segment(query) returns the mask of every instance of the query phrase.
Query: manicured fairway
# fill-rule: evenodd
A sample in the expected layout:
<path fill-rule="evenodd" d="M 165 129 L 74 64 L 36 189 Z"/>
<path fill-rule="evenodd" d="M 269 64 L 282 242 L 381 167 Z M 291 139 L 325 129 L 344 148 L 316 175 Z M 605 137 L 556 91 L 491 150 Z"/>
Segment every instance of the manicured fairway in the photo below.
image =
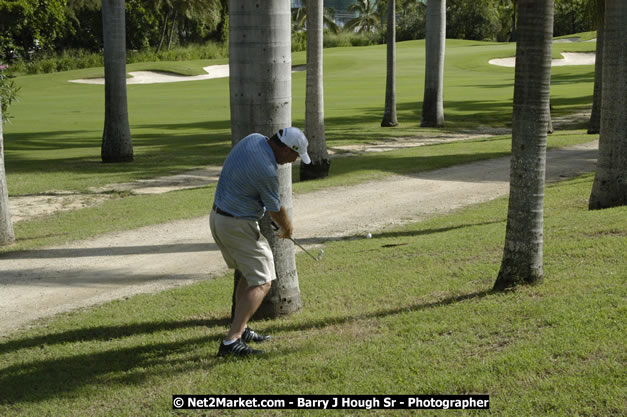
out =
<path fill-rule="evenodd" d="M 20 99 L 11 109 L 14 119 L 5 128 L 6 162 L 10 195 L 19 195 L 63 189 L 85 191 L 88 187 L 149 177 L 209 164 L 221 164 L 230 147 L 228 79 L 149 85 L 128 86 L 129 114 L 137 162 L 126 165 L 102 165 L 99 158 L 104 112 L 103 86 L 79 85 L 67 82 L 72 79 L 102 75 L 102 69 L 88 69 L 46 75 L 20 76 L 15 81 L 21 86 Z M 434 134 L 439 131 L 419 128 L 424 66 L 424 41 L 398 43 L 397 99 L 400 127 L 392 129 L 379 128 L 383 110 L 385 83 L 385 46 L 325 49 L 325 110 L 328 146 L 399 137 Z M 490 58 L 514 55 L 514 45 L 479 42 L 447 40 L 445 99 L 446 132 L 485 126 L 502 127 L 510 124 L 513 88 L 513 69 L 496 67 L 487 63 Z M 555 116 L 590 107 L 594 69 L 590 66 L 555 68 L 553 72 L 552 105 Z M 169 70 L 189 74 L 200 74 L 209 61 L 191 61 L 183 63 L 132 64 L 127 67 L 129 71 L 150 69 Z M 305 72 L 295 72 L 293 76 L 293 124 L 303 127 L 304 122 Z M 594 43 L 556 44 L 556 50 L 593 49 Z M 295 53 L 293 64 L 304 64 L 304 53 Z"/>

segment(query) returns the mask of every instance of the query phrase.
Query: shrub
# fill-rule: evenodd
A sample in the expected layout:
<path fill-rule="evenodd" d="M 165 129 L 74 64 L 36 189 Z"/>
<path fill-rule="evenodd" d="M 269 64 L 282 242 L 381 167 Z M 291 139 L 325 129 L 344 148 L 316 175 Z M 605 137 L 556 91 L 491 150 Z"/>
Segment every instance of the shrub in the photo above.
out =
<path fill-rule="evenodd" d="M 102 53 L 95 53 L 82 49 L 74 49 L 56 53 L 48 52 L 35 55 L 31 61 L 18 60 L 10 68 L 10 74 L 32 74 L 58 72 L 85 68 L 100 67 L 104 66 L 104 58 Z M 161 51 L 157 53 L 149 49 L 138 51 L 127 51 L 127 63 L 166 61 L 178 61 L 222 58 L 228 56 L 228 48 L 223 44 L 210 41 L 201 45 L 191 45 Z"/>
<path fill-rule="evenodd" d="M 420 39 L 424 39 L 426 35 L 426 5 L 422 3 L 405 3 L 398 18 L 397 24 L 396 37 L 397 41 L 402 41 Z"/>
<path fill-rule="evenodd" d="M 361 33 L 347 32 L 341 32 L 337 34 L 333 34 L 332 32 L 325 31 L 323 43 L 324 48 L 339 47 L 362 46 L 374 45 L 383 43 L 383 36 L 378 32 Z"/>
<path fill-rule="evenodd" d="M 11 103 L 16 100 L 19 89 L 15 84 L 13 80 L 9 79 L 6 73 L 9 66 L 0 62 L 0 105 L 2 112 L 2 118 L 0 121 L 1 124 L 4 121 L 8 121 L 10 117 L 8 110 Z"/>
<path fill-rule="evenodd" d="M 304 31 L 296 31 L 292 32 L 292 43 L 291 48 L 292 52 L 303 51 L 307 50 L 306 49 L 306 32 Z"/>

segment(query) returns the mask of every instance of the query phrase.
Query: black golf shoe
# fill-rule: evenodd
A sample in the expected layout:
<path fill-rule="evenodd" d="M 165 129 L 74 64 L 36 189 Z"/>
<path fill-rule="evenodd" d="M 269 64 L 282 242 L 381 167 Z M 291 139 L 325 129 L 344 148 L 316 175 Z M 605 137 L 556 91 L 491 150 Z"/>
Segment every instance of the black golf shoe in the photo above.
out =
<path fill-rule="evenodd" d="M 266 353 L 262 350 L 257 350 L 252 348 L 245 343 L 241 339 L 237 339 L 235 342 L 229 345 L 224 345 L 224 343 L 221 343 L 218 353 L 218 356 L 226 356 L 230 355 L 237 356 L 244 356 L 261 355 Z"/>
<path fill-rule="evenodd" d="M 241 338 L 244 342 L 248 343 L 253 342 L 263 342 L 267 341 L 271 339 L 271 336 L 267 335 L 261 335 L 257 333 L 248 327 L 247 326 L 245 330 L 243 333 Z"/>

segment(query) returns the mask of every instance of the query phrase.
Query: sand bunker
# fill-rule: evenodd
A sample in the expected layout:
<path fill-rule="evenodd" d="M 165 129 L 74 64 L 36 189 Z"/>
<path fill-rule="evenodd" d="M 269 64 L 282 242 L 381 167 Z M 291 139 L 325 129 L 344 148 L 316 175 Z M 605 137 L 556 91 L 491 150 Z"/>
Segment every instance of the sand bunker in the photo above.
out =
<path fill-rule="evenodd" d="M 133 77 L 127 79 L 127 84 L 142 84 L 165 83 L 178 82 L 193 81 L 229 77 L 229 64 L 217 65 L 203 67 L 203 69 L 208 74 L 195 76 L 186 76 L 173 73 L 158 71 L 137 71 L 128 73 Z M 104 84 L 104 78 L 91 78 L 89 79 L 83 79 L 71 80 L 69 82 L 85 84 Z"/>
<path fill-rule="evenodd" d="M 578 37 L 568 37 L 570 38 L 565 38 L 553 40 L 553 43 L 567 43 L 586 42 L 596 42 L 597 39 L 595 38 L 583 41 Z"/>
<path fill-rule="evenodd" d="M 583 65 L 595 65 L 595 52 L 574 53 L 574 52 L 569 53 L 565 52 L 560 54 L 565 58 L 561 59 L 552 59 L 552 66 L 560 66 Z M 515 67 L 515 57 L 509 57 L 507 58 L 501 58 L 489 60 L 489 64 L 506 67 Z"/>
<path fill-rule="evenodd" d="M 165 83 L 180 82 L 204 80 L 218 78 L 225 78 L 229 76 L 229 65 L 216 65 L 203 67 L 207 75 L 188 76 L 162 71 L 137 71 L 128 73 L 133 77 L 127 79 L 127 84 L 144 84 Z M 89 79 L 83 79 L 71 80 L 69 82 L 85 84 L 95 84 L 104 85 L 104 78 L 91 78 Z M 292 66 L 292 71 L 304 71 L 307 67 L 304 65 Z"/>

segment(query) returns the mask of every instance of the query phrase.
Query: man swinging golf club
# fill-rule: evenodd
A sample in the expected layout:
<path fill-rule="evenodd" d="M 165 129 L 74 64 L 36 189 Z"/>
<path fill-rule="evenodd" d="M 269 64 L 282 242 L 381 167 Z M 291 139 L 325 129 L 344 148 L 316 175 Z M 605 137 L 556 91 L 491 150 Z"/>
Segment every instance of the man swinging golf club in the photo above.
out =
<path fill-rule="evenodd" d="M 211 233 L 229 268 L 237 270 L 241 275 L 235 294 L 235 307 L 230 329 L 218 351 L 219 356 L 231 355 L 242 356 L 265 353 L 251 347 L 246 343 L 267 341 L 271 336 L 260 335 L 248 328 L 247 323 L 259 307 L 276 276 L 273 255 L 268 242 L 261 233 L 258 222 L 266 211 L 281 228 L 280 238 L 292 238 L 293 227 L 285 207 L 281 205 L 279 189 L 278 164 L 293 163 L 299 156 L 306 165 L 311 162 L 307 152 L 308 141 L 302 131 L 294 127 L 289 127 L 280 130 L 269 138 L 257 133 L 250 134 L 235 145 L 225 161 L 218 183 L 210 219 Z"/>

